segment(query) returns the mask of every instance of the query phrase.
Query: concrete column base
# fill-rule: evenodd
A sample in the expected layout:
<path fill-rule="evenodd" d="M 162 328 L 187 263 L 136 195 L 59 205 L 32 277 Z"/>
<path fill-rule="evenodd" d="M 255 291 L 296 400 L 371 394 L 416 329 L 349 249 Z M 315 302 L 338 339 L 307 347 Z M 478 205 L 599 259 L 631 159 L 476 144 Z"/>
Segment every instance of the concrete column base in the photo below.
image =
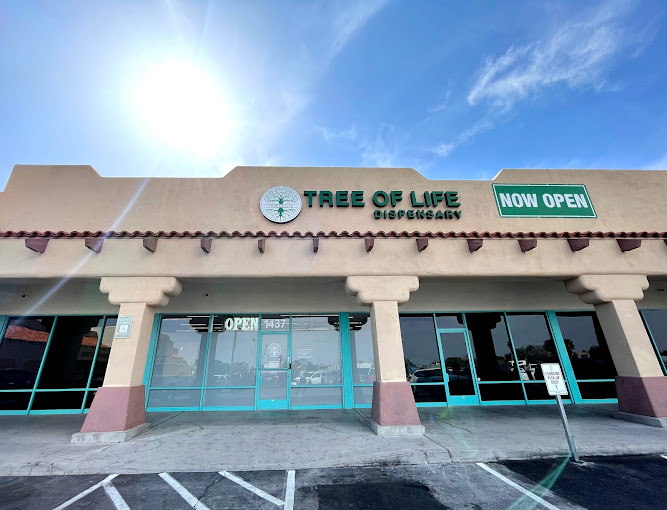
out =
<path fill-rule="evenodd" d="M 142 423 L 142 424 L 127 430 L 122 431 L 104 432 L 81 432 L 73 434 L 71 440 L 71 444 L 84 444 L 107 443 L 119 443 L 128 441 L 142 434 L 150 429 L 150 423 Z"/>
<path fill-rule="evenodd" d="M 80 433 L 117 432 L 129 431 L 145 423 L 145 385 L 138 386 L 118 387 L 100 387 L 97 391 Z"/>
<path fill-rule="evenodd" d="M 619 410 L 623 413 L 630 413 L 645 416 L 659 418 L 663 418 L 667 417 L 667 376 L 647 377 L 616 376 L 616 386 L 619 405 Z"/>
<path fill-rule="evenodd" d="M 365 418 L 366 425 L 377 435 L 383 437 L 393 437 L 416 436 L 421 436 L 425 434 L 425 427 L 422 425 L 380 425 L 370 418 Z"/>
<path fill-rule="evenodd" d="M 660 418 L 629 413 L 623 412 L 617 412 L 612 415 L 616 418 L 623 420 L 642 424 L 655 427 L 663 428 L 667 428 L 667 418 Z"/>
<path fill-rule="evenodd" d="M 383 382 L 375 381 L 373 384 L 373 392 L 371 416 L 372 421 L 379 426 L 421 426 L 420 420 L 411 387 L 407 381 L 391 382 Z"/>

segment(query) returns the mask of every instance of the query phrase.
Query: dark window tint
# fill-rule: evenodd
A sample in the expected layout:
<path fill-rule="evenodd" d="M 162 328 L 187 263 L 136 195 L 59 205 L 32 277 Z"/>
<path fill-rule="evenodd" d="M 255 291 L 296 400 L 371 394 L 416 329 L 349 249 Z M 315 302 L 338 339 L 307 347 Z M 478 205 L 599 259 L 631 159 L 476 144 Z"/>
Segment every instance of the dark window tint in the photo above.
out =
<path fill-rule="evenodd" d="M 519 373 L 512 352 L 503 313 L 469 313 L 466 317 L 469 332 L 473 347 L 477 377 L 483 381 L 496 381 L 519 380 Z"/>
<path fill-rule="evenodd" d="M 479 386 L 480 396 L 483 401 L 523 401 L 525 400 L 521 383 L 500 383 L 498 384 L 480 384 Z"/>
<path fill-rule="evenodd" d="M 616 371 L 603 333 L 597 318 L 593 312 L 558 312 L 556 315 L 574 372 L 577 379 L 610 379 L 616 377 Z"/>
<path fill-rule="evenodd" d="M 435 369 L 436 372 L 441 370 L 441 364 L 433 317 L 430 313 L 426 315 L 400 315 L 400 325 L 403 345 L 407 379 L 410 380 L 414 379 L 413 375 L 419 370 L 430 369 Z M 439 376 L 442 377 L 441 371 Z"/>
<path fill-rule="evenodd" d="M 413 385 L 412 389 L 416 403 L 429 402 L 446 402 L 446 393 L 444 385 Z"/>
<path fill-rule="evenodd" d="M 507 318 L 518 362 L 519 371 L 522 379 L 527 381 L 544 379 L 541 369 L 540 363 L 559 363 L 559 359 L 554 341 L 552 337 L 544 314 L 520 314 L 508 313 Z"/>
<path fill-rule="evenodd" d="M 0 410 L 5 411 L 26 411 L 28 407 L 32 392 L 0 392 Z"/>
<path fill-rule="evenodd" d="M 54 317 L 30 317 L 26 318 L 10 318 L 4 336 L 0 344 L 0 389 L 32 389 L 34 385 L 53 324 Z M 17 398 L 21 403 L 7 403 L 6 406 L 10 407 L 14 405 L 21 407 L 23 396 Z"/>
<path fill-rule="evenodd" d="M 95 388 L 102 386 L 107 367 L 111 349 L 115 333 L 116 318 L 107 318 L 105 324 L 93 372 L 93 376 L 91 380 L 90 387 Z"/>
<path fill-rule="evenodd" d="M 436 322 L 437 328 L 442 329 L 460 329 L 464 327 L 464 323 L 462 314 L 436 314 Z"/>
<path fill-rule="evenodd" d="M 647 311 L 642 311 L 642 315 L 647 326 L 652 336 L 657 352 L 658 357 L 662 359 L 663 363 L 663 371 L 667 365 L 667 310 L 651 310 Z"/>
<path fill-rule="evenodd" d="M 71 391 L 69 392 L 36 392 L 31 409 L 32 410 L 46 410 L 51 409 L 76 410 L 82 408 L 85 391 Z"/>
<path fill-rule="evenodd" d="M 43 370 L 37 388 L 44 389 L 85 388 L 87 385 L 98 340 L 102 325 L 102 317 L 96 316 L 62 316 L 58 317 L 46 357 Z M 57 399 L 54 395 L 52 408 L 76 408 L 68 403 L 65 407 L 58 405 Z M 49 409 L 47 397 L 40 397 L 39 402 L 44 402 L 44 407 L 33 407 L 37 409 Z M 69 402 L 70 396 L 62 394 L 63 401 Z"/>

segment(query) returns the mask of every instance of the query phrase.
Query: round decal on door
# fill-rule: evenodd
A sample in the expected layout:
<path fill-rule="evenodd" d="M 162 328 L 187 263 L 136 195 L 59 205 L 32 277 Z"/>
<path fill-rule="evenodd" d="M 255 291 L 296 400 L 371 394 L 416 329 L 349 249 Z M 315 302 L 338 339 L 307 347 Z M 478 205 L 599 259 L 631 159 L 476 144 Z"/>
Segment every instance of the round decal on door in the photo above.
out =
<path fill-rule="evenodd" d="M 302 205 L 301 198 L 297 192 L 291 188 L 286 186 L 275 186 L 266 191 L 262 196 L 260 200 L 260 209 L 263 215 L 272 222 L 279 223 L 286 223 L 296 218 L 301 211 Z"/>
<path fill-rule="evenodd" d="M 273 343 L 268 346 L 267 351 L 269 356 L 275 358 L 279 357 L 281 355 L 282 349 L 280 344 L 276 343 Z"/>

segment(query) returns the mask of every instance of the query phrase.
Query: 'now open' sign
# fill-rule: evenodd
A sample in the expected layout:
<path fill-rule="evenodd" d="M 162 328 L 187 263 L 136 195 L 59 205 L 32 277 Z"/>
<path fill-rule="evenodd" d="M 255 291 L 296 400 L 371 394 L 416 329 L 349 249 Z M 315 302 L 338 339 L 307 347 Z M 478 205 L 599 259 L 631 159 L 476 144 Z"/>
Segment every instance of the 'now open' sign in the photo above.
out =
<path fill-rule="evenodd" d="M 589 218 L 597 217 L 592 203 L 586 189 L 585 185 L 581 184 L 497 184 L 492 184 L 498 210 L 501 217 Z"/>

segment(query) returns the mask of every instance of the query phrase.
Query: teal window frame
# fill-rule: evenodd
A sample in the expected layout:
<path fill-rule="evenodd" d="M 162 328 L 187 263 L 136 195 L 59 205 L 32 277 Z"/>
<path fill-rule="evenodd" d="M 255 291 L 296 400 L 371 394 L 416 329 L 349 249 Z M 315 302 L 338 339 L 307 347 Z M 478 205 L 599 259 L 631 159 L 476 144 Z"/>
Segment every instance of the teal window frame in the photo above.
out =
<path fill-rule="evenodd" d="M 662 357 L 654 337 L 654 335 L 644 315 L 644 312 L 651 311 L 658 311 L 663 312 L 667 314 L 667 309 L 660 309 L 653 308 L 649 309 L 644 309 L 640 310 L 640 315 L 643 323 L 647 332 L 657 358 L 663 372 L 663 375 L 667 376 L 667 367 Z"/>
<path fill-rule="evenodd" d="M 208 368 L 208 358 L 213 319 L 217 315 L 229 315 L 229 312 L 201 313 L 186 312 L 182 313 L 171 312 L 167 314 L 155 314 L 143 380 L 145 392 L 146 412 L 190 411 L 240 411 L 257 410 L 259 386 L 258 382 L 260 361 L 259 350 L 256 357 L 256 377 L 254 386 L 206 386 L 206 372 Z M 189 316 L 187 315 L 209 315 L 209 320 L 205 350 L 202 380 L 200 386 L 186 387 L 155 387 L 151 385 L 161 325 L 164 318 Z M 351 376 L 346 376 L 345 369 L 345 360 L 349 352 L 349 331 L 346 339 L 344 333 L 343 322 L 349 326 L 349 315 L 335 312 L 290 313 L 276 312 L 250 313 L 259 317 L 260 329 L 258 335 L 287 333 L 289 338 L 289 348 L 291 352 L 292 324 L 293 315 L 306 315 L 310 316 L 329 315 L 339 315 L 339 329 L 341 364 L 341 383 L 324 385 L 291 385 L 291 380 L 288 391 L 288 409 L 293 410 L 330 409 L 343 409 L 350 400 L 346 390 L 351 382 Z M 203 406 L 204 390 L 213 390 L 215 389 L 255 389 L 255 398 L 252 406 Z M 342 396 L 341 404 L 301 405 L 292 405 L 291 398 L 291 388 L 324 388 L 331 387 L 340 388 Z M 149 391 L 161 390 L 200 390 L 199 406 L 149 407 Z M 289 315 L 289 329 L 280 331 L 263 329 L 262 317 L 266 315 Z M 242 315 L 248 315 L 247 311 Z"/>
<path fill-rule="evenodd" d="M 539 310 L 511 310 L 505 311 L 489 310 L 469 311 L 465 312 L 459 311 L 419 311 L 401 312 L 400 316 L 432 314 L 442 365 L 443 355 L 439 337 L 440 332 L 460 332 L 467 331 L 467 316 L 477 313 L 501 313 L 504 317 L 513 357 L 516 363 L 517 358 L 515 346 L 507 314 L 519 314 L 538 313 L 544 315 L 551 335 L 555 343 L 560 363 L 563 369 L 570 398 L 564 398 L 562 402 L 579 404 L 586 403 L 618 403 L 617 398 L 599 399 L 584 399 L 581 395 L 579 384 L 606 382 L 614 382 L 614 379 L 577 379 L 574 374 L 561 331 L 556 318 L 556 313 L 596 313 L 591 310 L 547 310 L 541 309 Z M 476 375 L 473 379 L 476 393 L 479 398 L 479 405 L 484 406 L 507 405 L 556 405 L 556 400 L 528 400 L 525 386 L 527 384 L 544 383 L 544 381 L 526 381 L 522 380 L 512 381 L 478 381 Z M 483 400 L 479 390 L 480 386 L 489 384 L 521 384 L 524 396 L 524 400 L 503 400 L 499 401 Z M 437 328 L 436 314 L 459 314 L 463 315 L 464 325 L 460 328 Z M 418 402 L 416 407 L 448 407 L 450 402 Z M 444 383 L 411 383 L 411 386 L 420 385 L 440 385 Z M 467 334 L 469 355 L 471 355 L 472 341 Z M 366 404 L 354 406 L 360 408 L 371 406 Z M 448 399 L 449 397 L 449 390 L 445 382 Z"/>
<path fill-rule="evenodd" d="M 118 315 L 102 314 L 61 314 L 55 315 L 45 314 L 20 316 L 16 315 L 10 315 L 0 316 L 0 346 L 4 338 L 9 322 L 12 318 L 47 317 L 53 317 L 54 319 L 47 341 L 32 389 L 0 390 L 0 394 L 15 393 L 30 393 L 29 403 L 26 410 L 0 410 L 0 415 L 39 415 L 62 414 L 87 414 L 88 410 L 86 403 L 90 393 L 96 393 L 98 389 L 90 387 L 102 339 L 106 325 L 108 319 L 116 319 Z M 100 329 L 87 381 L 86 388 L 56 388 L 38 389 L 39 384 L 52 339 L 59 317 L 93 317 L 102 316 L 102 325 Z M 56 392 L 84 392 L 82 404 L 79 409 L 32 409 L 35 397 L 38 394 Z"/>

